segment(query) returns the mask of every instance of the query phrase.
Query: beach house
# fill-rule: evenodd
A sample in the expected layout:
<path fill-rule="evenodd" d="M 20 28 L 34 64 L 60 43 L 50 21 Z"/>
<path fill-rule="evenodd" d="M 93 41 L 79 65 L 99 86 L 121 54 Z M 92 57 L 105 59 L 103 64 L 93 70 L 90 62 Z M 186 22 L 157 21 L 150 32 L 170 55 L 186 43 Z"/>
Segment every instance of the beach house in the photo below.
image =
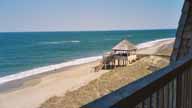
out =
<path fill-rule="evenodd" d="M 116 45 L 112 48 L 112 51 L 105 54 L 104 53 L 103 60 L 104 69 L 113 68 L 121 66 L 125 66 L 132 63 L 132 62 L 136 60 L 137 56 L 136 58 L 136 51 L 137 49 L 134 44 L 133 44 L 126 39 L 125 39 L 121 41 Z"/>

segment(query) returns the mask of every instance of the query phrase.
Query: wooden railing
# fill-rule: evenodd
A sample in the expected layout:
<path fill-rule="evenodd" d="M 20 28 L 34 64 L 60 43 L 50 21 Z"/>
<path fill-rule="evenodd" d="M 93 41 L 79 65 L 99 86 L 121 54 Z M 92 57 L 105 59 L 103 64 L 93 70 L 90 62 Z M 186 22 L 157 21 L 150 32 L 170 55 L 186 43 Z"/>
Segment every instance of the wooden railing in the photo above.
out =
<path fill-rule="evenodd" d="M 120 89 L 109 94 L 95 101 L 83 106 L 82 108 L 192 108 L 192 55 L 188 55 L 182 59 L 160 70 L 153 73 L 134 82 L 121 88 Z"/>

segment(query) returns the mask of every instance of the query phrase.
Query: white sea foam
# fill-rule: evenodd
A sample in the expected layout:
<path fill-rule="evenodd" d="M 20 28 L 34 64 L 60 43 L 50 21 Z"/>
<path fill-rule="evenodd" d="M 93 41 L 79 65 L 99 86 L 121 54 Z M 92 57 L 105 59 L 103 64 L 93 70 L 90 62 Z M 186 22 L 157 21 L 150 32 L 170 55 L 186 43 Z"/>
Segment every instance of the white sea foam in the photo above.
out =
<path fill-rule="evenodd" d="M 127 35 L 127 37 L 134 37 L 131 35 Z"/>
<path fill-rule="evenodd" d="M 176 38 L 162 38 L 164 39 L 159 39 L 151 41 L 149 41 L 142 43 L 138 44 L 137 47 L 139 49 L 150 47 L 160 42 L 171 40 L 174 40 Z"/>
<path fill-rule="evenodd" d="M 46 45 L 53 44 L 57 44 L 70 43 L 79 43 L 81 41 L 77 40 L 73 40 L 69 41 L 55 41 L 45 42 L 41 42 L 38 44 Z"/>
<path fill-rule="evenodd" d="M 10 75 L 3 77 L 0 78 L 0 84 L 1 84 L 11 81 L 20 79 L 35 75 L 43 73 L 52 71 L 66 67 L 77 65 L 78 65 L 91 62 L 95 61 L 102 58 L 102 56 L 96 56 L 94 57 L 90 57 L 77 59 L 70 61 L 58 64 L 51 65 L 37 68 L 26 71 L 20 72 L 19 73 Z"/>
<path fill-rule="evenodd" d="M 118 39 L 107 38 L 103 40 L 109 41 L 114 40 L 120 40 Z"/>

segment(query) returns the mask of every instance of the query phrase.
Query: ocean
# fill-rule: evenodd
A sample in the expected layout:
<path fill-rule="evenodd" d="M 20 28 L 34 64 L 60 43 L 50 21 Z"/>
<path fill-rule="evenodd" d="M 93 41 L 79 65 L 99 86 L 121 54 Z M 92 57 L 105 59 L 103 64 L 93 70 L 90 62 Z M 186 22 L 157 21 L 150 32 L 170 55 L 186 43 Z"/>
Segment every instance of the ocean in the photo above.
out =
<path fill-rule="evenodd" d="M 168 29 L 166 30 L 134 30 L 112 31 L 98 31 L 66 32 L 18 32 L 0 33 L 0 83 L 2 83 L 16 79 L 18 79 L 29 76 L 68 66 L 76 65 L 93 61 L 101 57 L 104 52 L 110 51 L 113 46 L 123 39 L 127 39 L 131 42 L 138 45 L 138 47 L 143 47 L 161 39 L 174 38 L 176 31 L 175 29 Z"/>

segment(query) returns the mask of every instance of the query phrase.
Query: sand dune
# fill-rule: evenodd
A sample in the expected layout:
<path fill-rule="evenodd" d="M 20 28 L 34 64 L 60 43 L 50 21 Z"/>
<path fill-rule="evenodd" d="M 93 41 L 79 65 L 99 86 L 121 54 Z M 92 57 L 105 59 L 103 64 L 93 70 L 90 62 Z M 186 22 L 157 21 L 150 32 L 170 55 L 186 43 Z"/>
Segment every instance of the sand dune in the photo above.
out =
<path fill-rule="evenodd" d="M 166 55 L 170 55 L 174 44 L 175 39 L 173 38 L 171 39 L 165 40 L 157 42 L 158 43 L 153 44 L 149 47 L 145 48 L 140 48 L 138 51 L 137 49 L 137 54 L 150 55 L 162 55 L 160 54 Z"/>

